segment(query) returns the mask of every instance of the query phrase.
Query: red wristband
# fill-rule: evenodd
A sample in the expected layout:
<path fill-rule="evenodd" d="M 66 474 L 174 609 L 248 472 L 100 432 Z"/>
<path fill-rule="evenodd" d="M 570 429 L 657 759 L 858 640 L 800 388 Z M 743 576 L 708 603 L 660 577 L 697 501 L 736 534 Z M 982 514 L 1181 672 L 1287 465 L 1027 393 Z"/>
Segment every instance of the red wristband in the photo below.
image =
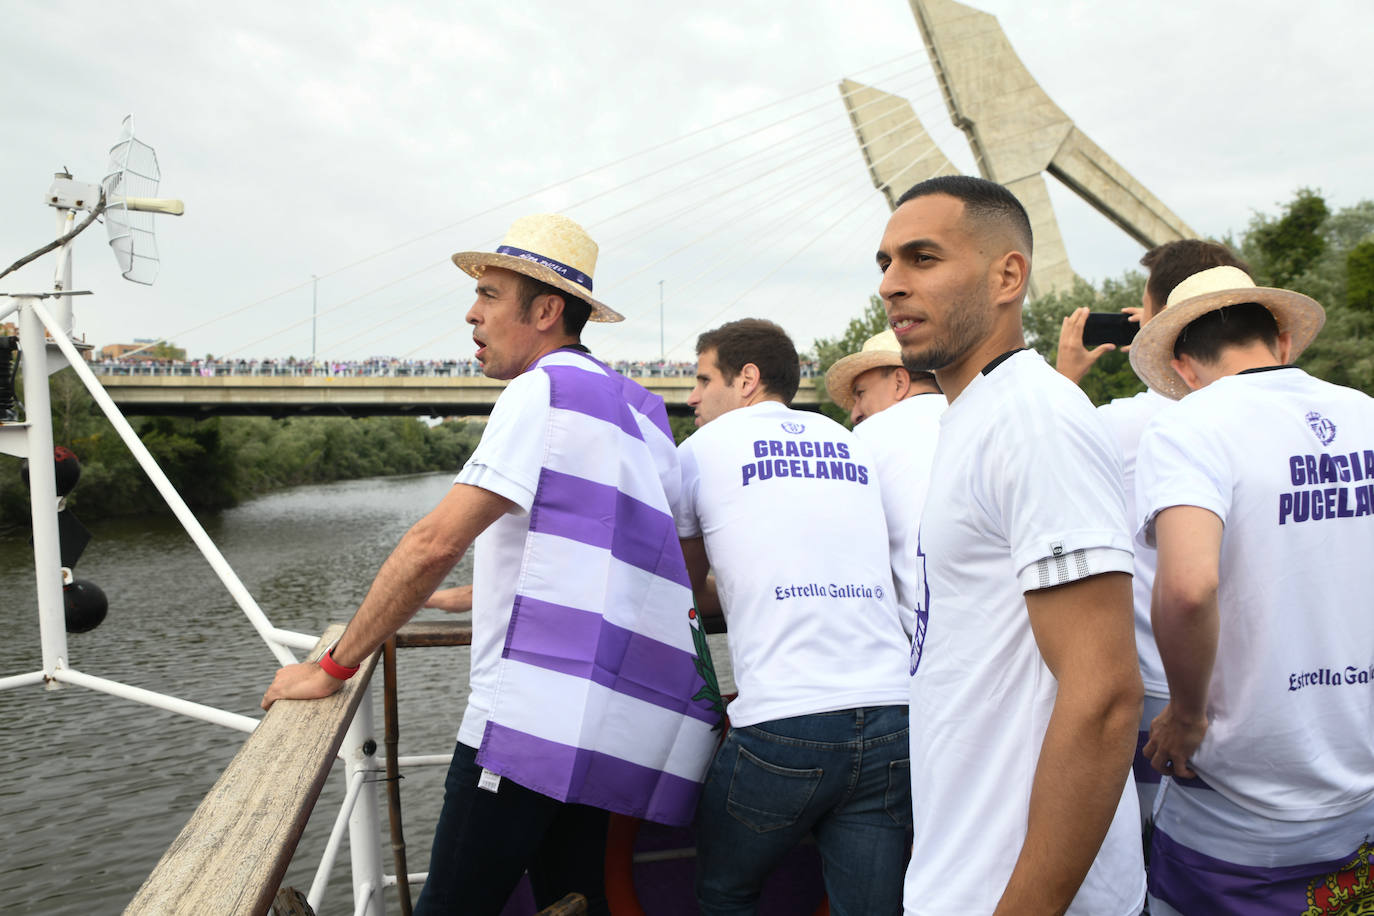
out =
<path fill-rule="evenodd" d="M 360 666 L 346 667 L 339 664 L 332 657 L 333 645 L 317 660 L 319 665 L 325 673 L 338 680 L 347 680 L 357 673 Z"/>

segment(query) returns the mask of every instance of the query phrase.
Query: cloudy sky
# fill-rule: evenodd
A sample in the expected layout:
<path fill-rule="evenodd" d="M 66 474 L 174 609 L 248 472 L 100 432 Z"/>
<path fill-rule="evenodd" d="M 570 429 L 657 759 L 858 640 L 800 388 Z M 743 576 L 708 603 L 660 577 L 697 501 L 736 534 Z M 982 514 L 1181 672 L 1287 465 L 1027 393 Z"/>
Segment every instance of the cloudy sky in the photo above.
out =
<path fill-rule="evenodd" d="M 836 89 L 846 75 L 908 97 L 934 137 L 957 164 L 972 168 L 966 144 L 948 121 L 906 0 L 703 0 L 681 4 L 483 2 L 191 4 L 10 0 L 0 41 L 1 129 L 0 267 L 51 239 L 55 213 L 41 203 L 53 172 L 65 164 L 79 180 L 99 181 L 124 114 L 158 151 L 165 195 L 185 199 L 186 216 L 158 220 L 161 273 L 152 288 L 121 280 L 99 226 L 76 245 L 76 285 L 98 294 L 78 301 L 77 328 L 94 344 L 167 335 L 195 355 L 309 355 L 312 345 L 312 293 L 316 292 L 315 347 L 322 356 L 470 357 L 473 345 L 462 323 L 473 285 L 446 260 L 453 251 L 494 246 L 513 217 L 556 209 L 587 225 L 602 244 L 596 292 L 631 319 L 586 335 L 596 353 L 613 358 L 689 357 L 696 332 L 730 318 L 762 314 L 786 325 L 802 347 L 840 331 L 878 285 L 871 257 L 888 211 L 867 177 Z M 1365 45 L 1374 28 L 1374 4 L 1345 0 L 1160 3 L 984 0 L 976 6 L 996 15 L 1028 69 L 1078 126 L 1201 234 L 1241 231 L 1255 210 L 1272 212 L 1300 186 L 1318 187 L 1336 207 L 1374 196 L 1373 72 Z M 1138 260 L 1140 247 L 1050 179 L 1071 262 L 1088 279 L 1116 276 Z M 52 282 L 51 257 L 0 281 L 0 292 L 41 291 Z"/>

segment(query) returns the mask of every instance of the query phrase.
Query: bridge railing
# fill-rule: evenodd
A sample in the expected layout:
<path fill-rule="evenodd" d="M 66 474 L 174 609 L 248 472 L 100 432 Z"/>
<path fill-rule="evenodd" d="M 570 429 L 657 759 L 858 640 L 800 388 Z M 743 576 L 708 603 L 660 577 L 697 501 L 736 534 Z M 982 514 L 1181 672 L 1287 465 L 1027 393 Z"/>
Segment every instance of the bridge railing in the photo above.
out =
<path fill-rule="evenodd" d="M 88 365 L 96 375 L 116 376 L 199 377 L 238 376 L 261 377 L 320 377 L 339 378 L 474 377 L 482 375 L 480 364 L 473 360 L 393 360 L 341 361 L 241 360 L 190 360 L 93 360 Z M 618 361 L 610 364 L 617 371 L 632 378 L 690 378 L 696 374 L 696 362 L 666 362 Z M 808 378 L 819 374 L 813 361 L 804 361 L 801 365 L 801 377 Z"/>

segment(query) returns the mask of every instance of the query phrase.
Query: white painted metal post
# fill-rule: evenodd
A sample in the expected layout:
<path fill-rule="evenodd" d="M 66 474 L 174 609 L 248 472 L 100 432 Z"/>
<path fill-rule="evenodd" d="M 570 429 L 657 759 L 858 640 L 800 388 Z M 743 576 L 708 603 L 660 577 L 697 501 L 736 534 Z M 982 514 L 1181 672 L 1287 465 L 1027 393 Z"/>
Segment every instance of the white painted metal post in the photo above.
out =
<path fill-rule="evenodd" d="M 50 678 L 57 668 L 66 667 L 68 654 L 60 551 L 57 526 L 56 493 L 51 410 L 48 382 L 48 364 L 44 327 L 35 311 L 38 301 L 35 297 L 16 297 L 19 302 L 20 351 L 22 355 L 25 415 L 28 427 L 29 483 L 43 671 Z"/>
<path fill-rule="evenodd" d="M 165 474 L 68 339 L 58 336 L 55 341 L 75 373 L 85 386 L 174 514 L 255 628 L 282 665 L 292 664 L 297 660 L 286 647 L 273 640 L 271 636 L 275 629 L 215 545 Z M 56 320 L 35 302 L 31 306 L 39 321 L 55 327 Z M 40 324 L 38 340 L 42 340 L 42 328 Z M 28 358 L 26 354 L 26 397 Z M 45 404 L 47 388 L 43 387 Z M 52 447 L 49 437 L 48 454 Z"/>
<path fill-rule="evenodd" d="M 58 258 L 54 281 L 54 291 L 71 292 L 73 268 L 72 267 L 73 247 L 70 241 L 58 250 Z M 70 337 L 74 328 L 72 297 L 68 295 L 57 298 L 53 315 L 57 320 L 63 333 Z M 57 232 L 59 238 L 70 232 L 75 224 L 76 210 L 67 210 L 57 209 Z"/>
<path fill-rule="evenodd" d="M 349 781 L 358 770 L 364 770 L 363 783 L 349 819 L 349 840 L 355 907 L 355 913 L 365 913 L 369 916 L 384 916 L 380 821 L 378 815 L 377 777 L 384 774 L 376 759 L 377 742 L 373 724 L 372 689 L 370 684 L 346 733 L 343 745 L 343 756 Z M 369 895 L 370 899 L 364 905 L 362 897 Z"/>

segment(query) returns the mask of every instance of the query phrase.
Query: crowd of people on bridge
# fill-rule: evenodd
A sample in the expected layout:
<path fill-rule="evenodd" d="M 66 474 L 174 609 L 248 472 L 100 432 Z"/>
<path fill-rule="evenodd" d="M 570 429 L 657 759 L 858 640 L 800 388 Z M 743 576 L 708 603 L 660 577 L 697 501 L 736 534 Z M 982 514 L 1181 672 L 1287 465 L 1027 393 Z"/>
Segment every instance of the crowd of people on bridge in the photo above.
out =
<path fill-rule="evenodd" d="M 299 359 L 295 357 L 253 359 L 213 358 L 184 360 L 136 356 L 96 358 L 89 363 L 95 374 L 134 376 L 139 375 L 197 377 L 252 376 L 298 377 L 303 376 L 350 377 L 471 377 L 483 375 L 481 365 L 476 359 L 413 359 L 390 357 L 374 357 L 358 360 Z M 618 373 L 634 378 L 691 377 L 696 369 L 696 362 L 657 360 L 617 360 L 608 364 Z M 798 360 L 802 377 L 813 377 L 819 372 L 815 358 L 803 357 Z"/>
<path fill-rule="evenodd" d="M 316 661 L 279 669 L 261 704 L 330 696 L 421 606 L 473 614 L 469 687 L 417 913 L 498 914 L 525 873 L 541 907 L 580 892 L 597 915 L 634 888 L 606 886 L 609 813 L 695 827 L 697 905 L 706 916 L 756 913 L 765 879 L 808 835 L 819 849 L 829 911 L 836 914 L 1065 913 L 1089 916 L 1366 913 L 1374 908 L 1374 618 L 1362 575 L 1374 553 L 1374 398 L 1314 378 L 1293 364 L 1324 324 L 1322 305 L 1294 291 L 1257 287 L 1244 263 L 1219 243 L 1177 239 L 1152 248 L 1129 361 L 1148 391 L 1095 408 L 1076 384 L 1111 345 L 1085 346 L 1083 310 L 1065 319 L 1055 366 L 1026 347 L 1021 317 L 1032 265 L 1032 228 L 1020 201 L 998 183 L 945 175 L 912 186 L 873 235 L 889 330 L 834 366 L 825 382 L 853 428 L 789 407 L 800 381 L 797 350 L 784 328 L 759 318 L 733 321 L 699 336 L 690 399 L 699 429 L 675 447 L 661 398 L 592 358 L 580 339 L 586 322 L 623 320 L 592 293 L 597 246 L 576 222 L 550 214 L 519 218 L 497 250 L 452 256 L 477 283 L 468 321 L 483 375 L 508 380 L 479 444 L 440 503 L 400 539 L 340 639 Z M 737 696 L 722 698 L 704 632 L 718 618 L 725 622 Z M 469 546 L 474 546 L 472 585 L 441 587 Z M 809 912 L 816 902 L 790 901 L 781 912 Z"/>

